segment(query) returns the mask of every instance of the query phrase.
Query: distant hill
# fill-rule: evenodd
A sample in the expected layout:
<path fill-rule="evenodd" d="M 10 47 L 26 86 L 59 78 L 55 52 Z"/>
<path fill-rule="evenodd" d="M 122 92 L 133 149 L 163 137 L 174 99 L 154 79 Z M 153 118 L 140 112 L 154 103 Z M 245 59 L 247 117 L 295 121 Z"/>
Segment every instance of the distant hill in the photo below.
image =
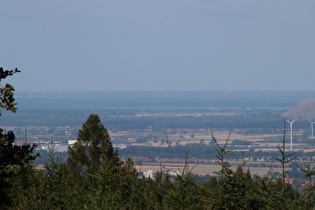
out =
<path fill-rule="evenodd" d="M 294 107 L 283 114 L 282 113 L 282 117 L 289 118 L 300 118 L 315 119 L 315 98 L 311 98 L 309 99 L 305 99 L 303 100 Z"/>

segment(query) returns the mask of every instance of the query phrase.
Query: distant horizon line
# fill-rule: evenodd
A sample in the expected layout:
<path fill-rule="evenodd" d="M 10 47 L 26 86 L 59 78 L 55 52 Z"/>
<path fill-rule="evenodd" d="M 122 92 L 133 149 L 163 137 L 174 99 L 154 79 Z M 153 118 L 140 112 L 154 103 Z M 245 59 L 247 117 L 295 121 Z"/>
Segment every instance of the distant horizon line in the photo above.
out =
<path fill-rule="evenodd" d="M 55 98 L 71 99 L 78 98 L 93 98 L 106 97 L 113 98 L 122 97 L 133 98 L 162 97 L 170 97 L 174 98 L 181 97 L 187 97 L 191 98 L 202 97 L 251 97 L 264 97 L 268 96 L 275 97 L 280 97 L 284 96 L 288 97 L 315 98 L 315 91 L 281 91 L 259 90 L 214 90 L 194 91 L 190 91 L 184 90 L 186 91 L 19 91 L 15 92 L 15 99 L 24 98 Z"/>

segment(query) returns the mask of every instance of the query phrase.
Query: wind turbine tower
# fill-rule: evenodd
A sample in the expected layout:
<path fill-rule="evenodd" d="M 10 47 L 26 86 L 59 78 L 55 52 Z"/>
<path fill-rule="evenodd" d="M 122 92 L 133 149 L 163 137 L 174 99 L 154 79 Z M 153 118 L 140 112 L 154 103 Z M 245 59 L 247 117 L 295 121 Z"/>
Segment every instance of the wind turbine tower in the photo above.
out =
<path fill-rule="evenodd" d="M 313 139 L 314 138 L 313 135 L 313 125 L 315 122 L 312 122 L 309 118 L 309 122 L 311 123 L 311 138 Z"/>
<path fill-rule="evenodd" d="M 292 145 L 293 131 L 293 124 L 296 120 L 296 119 L 292 121 L 285 120 L 290 124 L 290 133 L 291 147 L 291 151 L 292 149 Z"/>

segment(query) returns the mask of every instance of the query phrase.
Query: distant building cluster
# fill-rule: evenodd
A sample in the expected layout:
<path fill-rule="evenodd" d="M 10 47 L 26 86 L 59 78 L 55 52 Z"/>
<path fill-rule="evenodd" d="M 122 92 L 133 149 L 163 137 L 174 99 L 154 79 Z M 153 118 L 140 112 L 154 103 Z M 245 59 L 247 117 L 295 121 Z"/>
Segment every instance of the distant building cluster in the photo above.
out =
<path fill-rule="evenodd" d="M 143 178 L 155 180 L 157 173 L 160 173 L 158 172 L 154 172 L 154 171 L 150 169 L 150 170 L 139 173 L 139 178 L 145 177 Z M 162 172 L 162 176 L 163 174 L 165 175 L 167 174 L 172 177 L 176 177 L 177 175 L 182 176 L 182 173 L 179 171 L 174 171 L 176 172 L 172 171 L 168 170 L 169 171 Z M 171 180 L 174 180 L 174 178 L 171 178 Z"/>

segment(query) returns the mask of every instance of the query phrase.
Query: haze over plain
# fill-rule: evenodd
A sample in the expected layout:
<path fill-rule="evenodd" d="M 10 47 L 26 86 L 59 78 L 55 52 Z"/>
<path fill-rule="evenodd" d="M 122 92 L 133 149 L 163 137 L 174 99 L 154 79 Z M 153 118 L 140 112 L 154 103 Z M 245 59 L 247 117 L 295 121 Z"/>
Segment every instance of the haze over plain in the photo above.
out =
<path fill-rule="evenodd" d="M 295 1 L 291 0 L 281 1 L 262 0 L 216 1 L 203 0 L 197 1 L 152 1 L 136 0 L 132 1 L 68 0 L 44 1 L 34 0 L 26 1 L 0 1 L 0 66 L 7 68 L 18 67 L 23 71 L 6 80 L 14 85 L 17 91 L 157 91 L 226 90 L 306 90 L 315 91 L 314 79 L 315 75 L 315 2 L 311 0 Z"/>

